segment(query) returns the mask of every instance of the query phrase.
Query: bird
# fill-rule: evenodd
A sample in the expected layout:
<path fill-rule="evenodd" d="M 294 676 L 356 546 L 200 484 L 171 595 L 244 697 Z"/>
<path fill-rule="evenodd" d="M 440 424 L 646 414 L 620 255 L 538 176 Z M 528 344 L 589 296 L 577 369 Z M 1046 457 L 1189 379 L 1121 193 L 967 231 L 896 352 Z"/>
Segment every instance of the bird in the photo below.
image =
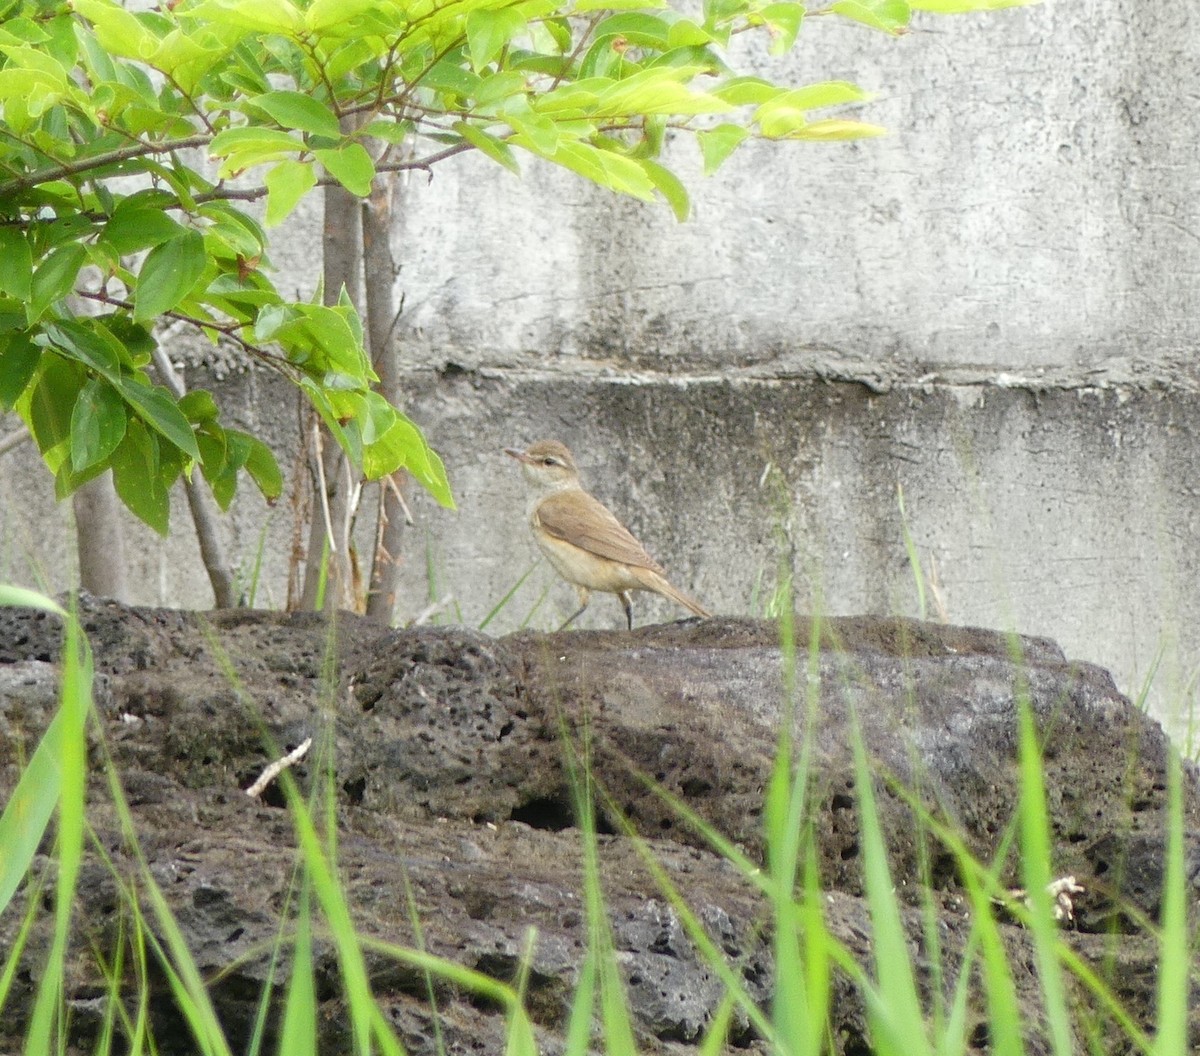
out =
<path fill-rule="evenodd" d="M 526 449 L 504 448 L 505 453 L 520 463 L 523 477 L 533 490 L 528 508 L 529 523 L 536 542 L 560 576 L 576 588 L 580 606 L 559 628 L 563 631 L 586 610 L 592 591 L 614 593 L 622 603 L 630 631 L 633 626 L 632 590 L 656 592 L 703 618 L 713 615 L 701 603 L 669 582 L 662 567 L 652 559 L 643 546 L 609 509 L 583 488 L 574 458 L 566 445 L 554 440 L 542 440 L 529 445 Z"/>

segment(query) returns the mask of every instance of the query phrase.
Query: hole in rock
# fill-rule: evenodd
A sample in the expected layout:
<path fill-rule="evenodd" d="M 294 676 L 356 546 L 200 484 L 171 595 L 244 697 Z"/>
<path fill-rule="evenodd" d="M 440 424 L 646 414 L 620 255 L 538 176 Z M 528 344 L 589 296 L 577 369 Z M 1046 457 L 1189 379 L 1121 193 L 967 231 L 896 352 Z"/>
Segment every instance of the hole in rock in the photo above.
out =
<path fill-rule="evenodd" d="M 344 792 L 348 800 L 351 804 L 358 805 L 363 802 L 367 782 L 365 776 L 361 776 L 355 779 L 345 781 L 342 786 Z"/>
<path fill-rule="evenodd" d="M 533 828 L 554 831 L 560 831 L 575 825 L 574 813 L 565 798 L 553 797 L 538 797 L 513 809 L 510 815 L 510 820 L 523 822 Z"/>

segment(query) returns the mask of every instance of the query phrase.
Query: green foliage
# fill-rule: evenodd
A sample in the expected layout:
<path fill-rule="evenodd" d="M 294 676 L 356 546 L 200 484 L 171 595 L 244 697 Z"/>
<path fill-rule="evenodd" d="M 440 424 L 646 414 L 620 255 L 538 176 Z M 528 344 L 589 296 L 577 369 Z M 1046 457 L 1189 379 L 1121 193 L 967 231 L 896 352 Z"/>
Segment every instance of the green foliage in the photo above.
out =
<path fill-rule="evenodd" d="M 429 165 L 472 149 L 515 171 L 519 152 L 558 165 L 616 192 L 667 203 L 682 220 L 689 210 L 686 189 L 657 159 L 669 133 L 695 133 L 711 173 L 746 139 L 821 140 L 875 135 L 879 128 L 842 116 L 814 118 L 814 112 L 862 100 L 860 90 L 842 82 L 795 87 L 739 75 L 728 66 L 730 39 L 748 29 L 762 30 L 774 55 L 790 49 L 805 20 L 806 7 L 788 0 L 707 0 L 698 10 L 674 10 L 661 0 L 192 0 L 134 12 L 112 0 L 13 0 L 0 22 L 0 410 L 15 408 L 29 426 L 62 495 L 110 467 L 126 505 L 159 531 L 167 531 L 170 485 L 198 466 L 225 507 L 244 469 L 269 500 L 280 494 L 280 475 L 268 448 L 223 426 L 209 399 L 202 415 L 186 410 L 147 373 L 158 320 L 183 321 L 215 340 L 228 340 L 298 383 L 353 461 L 372 479 L 405 466 L 442 504 L 453 504 L 444 468 L 413 423 L 376 396 L 359 320 L 349 305 L 296 304 L 272 281 L 266 233 L 246 205 L 264 197 L 266 226 L 278 225 L 314 187 L 335 184 L 367 196 L 376 173 Z M 950 12 L 1009 6 L 1010 0 L 839 0 L 823 11 L 894 33 L 904 30 L 914 8 Z"/>

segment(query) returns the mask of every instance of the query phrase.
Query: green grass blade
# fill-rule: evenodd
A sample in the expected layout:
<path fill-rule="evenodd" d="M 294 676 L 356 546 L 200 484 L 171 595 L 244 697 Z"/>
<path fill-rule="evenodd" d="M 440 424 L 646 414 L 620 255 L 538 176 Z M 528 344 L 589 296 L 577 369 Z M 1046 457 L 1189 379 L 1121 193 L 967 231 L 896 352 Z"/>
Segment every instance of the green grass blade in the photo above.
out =
<path fill-rule="evenodd" d="M 919 618 L 923 620 L 927 618 L 927 605 L 924 576 L 917 547 L 910 531 L 908 517 L 905 505 L 902 485 L 897 482 L 897 498 L 903 542 L 916 588 L 918 613 Z"/>
<path fill-rule="evenodd" d="M 3 969 L 0 973 L 0 1009 L 5 1008 L 14 979 L 21 966 L 21 959 L 27 944 L 41 904 L 43 888 L 43 877 L 39 875 L 31 880 L 26 899 L 26 907 L 21 924 L 14 937 L 11 948 L 7 951 Z"/>
<path fill-rule="evenodd" d="M 537 1056 L 537 1048 L 530 1021 L 523 1011 L 525 1006 L 529 974 L 537 941 L 537 930 L 532 926 L 527 929 L 525 945 L 519 965 L 516 989 L 516 1001 L 515 1010 L 522 1014 L 510 1016 L 506 1040 L 505 1056 Z"/>
<path fill-rule="evenodd" d="M 872 926 L 872 942 L 879 1001 L 867 1001 L 874 1042 L 878 1053 L 917 1056 L 931 1051 L 905 931 L 888 864 L 886 848 L 875 803 L 871 771 L 857 722 L 853 731 L 856 784 L 860 817 L 861 849 L 865 878 L 865 886 Z"/>
<path fill-rule="evenodd" d="M 434 1050 L 437 1056 L 445 1056 L 446 1052 L 433 974 L 427 969 L 424 973 L 427 997 L 434 1030 Z M 415 896 L 407 870 L 402 868 L 406 902 L 410 922 L 417 947 L 423 951 L 427 949 L 424 933 Z"/>
<path fill-rule="evenodd" d="M 60 709 L 46 731 L 26 766 L 0 818 L 0 845 L 5 851 L 0 857 L 0 913 L 6 908 L 28 872 L 59 800 L 62 771 L 61 766 L 64 731 L 68 721 Z"/>
<path fill-rule="evenodd" d="M 595 953 L 600 1018 L 605 1041 L 605 1056 L 636 1056 L 637 1051 L 631 1016 L 617 964 L 602 888 L 594 805 L 594 788 L 590 769 L 589 744 L 585 727 L 581 758 L 564 728 L 562 739 L 583 852 L 585 913 L 588 927 L 589 949 Z"/>
<path fill-rule="evenodd" d="M 1032 713 L 1027 699 L 1020 699 L 1020 770 L 1021 780 L 1019 794 L 1020 842 L 1022 874 L 1030 909 L 1030 928 L 1036 952 L 1045 1013 L 1049 1026 L 1052 1051 L 1056 1056 L 1072 1056 L 1073 1041 L 1058 950 L 1061 944 L 1048 887 L 1052 880 L 1051 845 L 1042 769 L 1042 760 Z"/>
<path fill-rule="evenodd" d="M 303 880 L 295 928 L 291 973 L 287 988 L 279 1040 L 279 1056 L 315 1056 L 318 1047 L 317 1026 L 317 1003 L 312 951 L 310 887 L 306 876 Z"/>
<path fill-rule="evenodd" d="M 1190 974 L 1192 961 L 1189 939 L 1183 823 L 1181 767 L 1178 754 L 1173 749 L 1169 751 L 1169 797 L 1167 850 L 1162 901 L 1156 1032 L 1154 1046 L 1155 1056 L 1177 1056 L 1187 1051 L 1188 1043 Z"/>
<path fill-rule="evenodd" d="M 526 570 L 488 613 L 478 626 L 478 630 L 483 631 L 508 605 L 514 596 L 536 568 L 538 563 L 535 562 Z"/>
<path fill-rule="evenodd" d="M 565 1056 L 588 1056 L 591 1050 L 591 1025 L 593 1020 L 595 1005 L 596 973 L 596 955 L 594 949 L 588 948 L 572 1001 L 566 1030 L 564 1052 Z"/>
<path fill-rule="evenodd" d="M 625 837 L 630 840 L 658 889 L 674 909 L 684 930 L 707 966 L 719 977 L 726 988 L 726 992 L 745 1013 L 760 1035 L 772 1046 L 777 1046 L 776 1029 L 746 991 L 739 973 L 728 964 L 721 949 L 708 935 L 703 926 L 648 845 L 621 811 L 615 800 L 606 793 L 605 800 L 608 816 L 615 821 Z M 758 870 L 748 863 L 743 866 L 734 861 L 734 866 L 740 870 L 747 868 L 755 875 L 743 874 L 769 897 L 772 888 L 765 887 Z"/>
<path fill-rule="evenodd" d="M 245 606 L 249 608 L 254 608 L 256 603 L 268 530 L 271 523 L 271 517 L 266 517 L 260 532 L 249 582 L 246 586 Z"/>
<path fill-rule="evenodd" d="M 0 845 L 5 851 L 0 857 L 0 913 L 5 910 L 27 873 L 57 805 L 61 789 L 64 731 L 67 721 L 61 706 L 21 774 L 0 818 Z M 39 593 L 20 587 L 0 585 L 0 605 L 35 609 L 50 612 L 69 621 L 69 615 L 52 600 Z"/>
<path fill-rule="evenodd" d="M 144 888 L 142 895 L 132 889 L 126 901 L 134 915 L 134 925 L 139 939 L 149 945 L 167 978 L 178 1007 L 196 1042 L 198 1052 L 204 1056 L 233 1056 L 225 1037 L 203 979 L 189 948 L 138 842 L 133 816 L 112 759 L 106 755 L 105 766 L 110 796 L 128 852 L 137 860 L 139 879 Z M 145 921 L 141 898 L 145 898 L 156 922 L 161 941 Z M 144 1010 L 139 1010 L 144 1026 L 143 1037 L 150 1036 Z M 141 964 L 141 979 L 149 978 L 144 954 Z"/>
<path fill-rule="evenodd" d="M 91 705 L 92 669 L 88 648 L 77 619 L 72 614 L 66 619 L 58 718 L 62 720 L 57 762 L 60 768 L 58 807 L 57 857 L 58 871 L 56 883 L 53 939 L 41 977 L 26 1039 L 26 1056 L 38 1056 L 59 1049 L 56 1026 L 62 1026 L 65 969 L 75 891 L 82 861 L 85 824 L 87 766 L 85 728 Z"/>
<path fill-rule="evenodd" d="M 311 878 L 312 888 L 329 928 L 338 957 L 353 1039 L 353 1051 L 361 1056 L 371 1056 L 372 1012 L 375 1004 L 358 936 L 353 924 L 344 891 L 327 856 L 310 810 L 287 771 L 279 775 L 287 798 L 302 858 Z"/>
<path fill-rule="evenodd" d="M 726 1043 L 736 1003 L 731 993 L 727 991 L 722 999 L 697 1050 L 697 1056 L 722 1056 L 726 1051 Z"/>

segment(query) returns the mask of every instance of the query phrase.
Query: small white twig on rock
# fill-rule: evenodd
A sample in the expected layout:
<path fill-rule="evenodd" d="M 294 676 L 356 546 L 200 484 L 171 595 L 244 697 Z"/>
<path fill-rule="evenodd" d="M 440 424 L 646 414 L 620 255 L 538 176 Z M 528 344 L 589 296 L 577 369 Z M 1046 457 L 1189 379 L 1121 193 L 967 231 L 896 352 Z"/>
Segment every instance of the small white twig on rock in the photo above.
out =
<path fill-rule="evenodd" d="M 306 755 L 312 744 L 312 739 L 310 736 L 288 754 L 268 765 L 257 780 L 245 791 L 248 796 L 257 799 L 276 776 L 284 770 L 296 764 Z"/>
<path fill-rule="evenodd" d="M 1077 884 L 1075 876 L 1069 875 L 1051 882 L 1048 886 L 1048 893 L 1055 899 L 1055 920 L 1073 922 L 1075 918 L 1072 896 L 1084 892 L 1085 888 Z"/>
<path fill-rule="evenodd" d="M 447 595 L 440 600 L 429 605 L 419 613 L 407 626 L 411 628 L 423 626 L 435 616 L 448 608 L 455 600 L 454 595 Z"/>
<path fill-rule="evenodd" d="M 1055 880 L 1047 885 L 1047 892 L 1054 899 L 1054 913 L 1056 921 L 1071 923 L 1075 921 L 1073 896 L 1085 892 L 1085 888 L 1077 883 L 1074 875 L 1068 875 Z M 1010 889 L 1009 895 L 1012 899 L 1021 901 L 1028 908 L 1029 900 L 1025 888 Z"/>

